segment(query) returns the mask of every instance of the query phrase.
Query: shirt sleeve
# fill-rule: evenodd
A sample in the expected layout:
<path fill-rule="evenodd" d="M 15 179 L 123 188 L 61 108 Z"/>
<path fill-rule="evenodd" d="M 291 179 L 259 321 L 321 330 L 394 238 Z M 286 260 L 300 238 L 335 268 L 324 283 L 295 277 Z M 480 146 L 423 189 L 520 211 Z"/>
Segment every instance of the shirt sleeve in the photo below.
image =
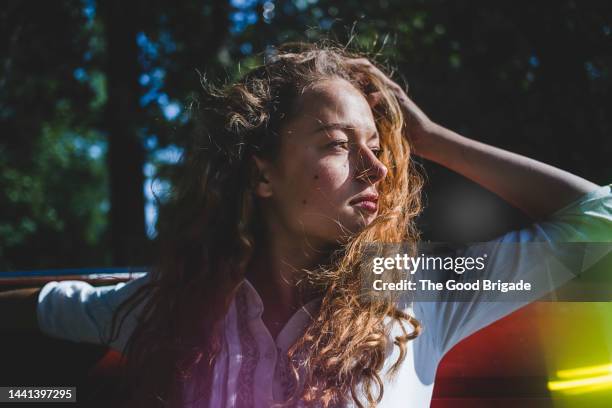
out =
<path fill-rule="evenodd" d="M 125 283 L 119 283 L 114 285 L 95 287 L 86 282 L 73 280 L 48 282 L 41 290 L 38 298 L 37 311 L 37 317 L 40 330 L 49 336 L 77 342 L 84 342 L 108 346 L 123 353 L 126 344 L 137 323 L 137 316 L 142 311 L 143 301 L 127 314 L 123 313 L 119 318 L 117 324 L 125 317 L 125 321 L 120 327 L 118 336 L 111 337 L 113 315 L 122 302 L 137 291 L 148 278 L 144 276 Z"/>
<path fill-rule="evenodd" d="M 554 263 L 553 256 L 548 259 L 538 258 L 537 245 L 523 245 L 527 243 L 544 243 L 559 255 L 559 259 L 571 257 L 561 243 L 601 243 L 612 242 L 612 198 L 611 185 L 606 185 L 588 193 L 554 213 L 545 220 L 533 224 L 526 228 L 509 232 L 479 247 L 480 253 L 485 249 L 489 256 L 484 278 L 494 281 L 516 282 L 523 278 L 527 281 L 538 281 L 545 290 L 530 292 L 526 295 L 522 294 L 520 300 L 514 301 L 508 296 L 498 302 L 493 295 L 484 296 L 481 291 L 468 301 L 450 301 L 442 296 L 434 302 L 415 302 L 414 311 L 417 319 L 421 319 L 424 329 L 423 335 L 427 336 L 438 352 L 440 358 L 462 339 L 562 285 L 575 276 L 564 267 L 563 260 L 559 263 Z M 536 250 L 529 251 L 535 246 Z"/>

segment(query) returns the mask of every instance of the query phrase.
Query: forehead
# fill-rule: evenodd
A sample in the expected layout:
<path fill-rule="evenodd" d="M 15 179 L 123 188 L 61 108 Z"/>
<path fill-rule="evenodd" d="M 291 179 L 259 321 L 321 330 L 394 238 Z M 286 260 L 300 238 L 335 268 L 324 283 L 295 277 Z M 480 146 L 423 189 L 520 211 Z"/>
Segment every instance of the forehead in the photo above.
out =
<path fill-rule="evenodd" d="M 355 127 L 356 131 L 365 132 L 370 134 L 376 132 L 376 126 L 370 106 L 362 93 L 349 82 L 340 78 L 335 78 L 322 81 L 306 89 L 304 93 L 297 100 L 298 111 L 293 124 L 299 126 L 304 130 L 311 130 L 324 124 L 339 123 L 348 124 Z"/>

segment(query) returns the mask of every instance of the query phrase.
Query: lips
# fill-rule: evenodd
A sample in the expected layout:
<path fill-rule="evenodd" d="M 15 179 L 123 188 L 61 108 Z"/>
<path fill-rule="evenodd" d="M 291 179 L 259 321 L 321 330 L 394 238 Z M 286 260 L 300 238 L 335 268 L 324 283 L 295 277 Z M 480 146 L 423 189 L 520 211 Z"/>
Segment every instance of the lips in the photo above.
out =
<path fill-rule="evenodd" d="M 348 203 L 351 205 L 356 206 L 367 211 L 376 212 L 378 208 L 378 195 L 374 194 L 365 194 L 355 198 Z"/>
<path fill-rule="evenodd" d="M 375 203 L 379 202 L 378 201 L 378 195 L 376 194 L 364 194 L 355 198 L 348 203 L 351 204 L 355 204 L 363 201 L 367 201 Z"/>

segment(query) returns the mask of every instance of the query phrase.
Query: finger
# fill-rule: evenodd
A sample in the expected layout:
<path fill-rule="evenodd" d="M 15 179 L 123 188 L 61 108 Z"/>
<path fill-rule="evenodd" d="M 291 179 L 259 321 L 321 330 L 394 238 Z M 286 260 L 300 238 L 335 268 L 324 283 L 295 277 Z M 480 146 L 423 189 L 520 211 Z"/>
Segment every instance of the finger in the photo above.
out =
<path fill-rule="evenodd" d="M 383 97 L 382 93 L 379 91 L 368 94 L 366 97 L 367 101 L 371 108 L 373 108 L 377 106 L 381 101 Z"/>
<path fill-rule="evenodd" d="M 351 64 L 356 65 L 371 65 L 371 62 L 366 58 L 347 58 L 346 61 Z"/>
<path fill-rule="evenodd" d="M 351 65 L 355 67 L 363 70 L 378 78 L 385 84 L 388 86 L 394 84 L 392 80 L 375 65 L 371 61 L 366 58 L 351 58 L 346 61 Z"/>
<path fill-rule="evenodd" d="M 382 74 L 374 64 L 369 60 L 365 58 L 351 58 L 346 60 L 348 64 L 356 68 L 364 70 L 368 72 L 378 74 Z"/>

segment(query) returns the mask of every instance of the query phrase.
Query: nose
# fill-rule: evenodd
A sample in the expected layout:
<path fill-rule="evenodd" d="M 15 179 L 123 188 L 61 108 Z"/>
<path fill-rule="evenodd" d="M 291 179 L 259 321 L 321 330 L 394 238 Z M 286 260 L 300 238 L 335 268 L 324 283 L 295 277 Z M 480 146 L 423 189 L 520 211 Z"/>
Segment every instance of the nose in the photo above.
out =
<path fill-rule="evenodd" d="M 356 167 L 357 176 L 356 178 L 369 182 L 371 184 L 375 184 L 382 180 L 386 177 L 388 170 L 387 168 L 367 146 L 360 149 L 358 164 Z"/>

